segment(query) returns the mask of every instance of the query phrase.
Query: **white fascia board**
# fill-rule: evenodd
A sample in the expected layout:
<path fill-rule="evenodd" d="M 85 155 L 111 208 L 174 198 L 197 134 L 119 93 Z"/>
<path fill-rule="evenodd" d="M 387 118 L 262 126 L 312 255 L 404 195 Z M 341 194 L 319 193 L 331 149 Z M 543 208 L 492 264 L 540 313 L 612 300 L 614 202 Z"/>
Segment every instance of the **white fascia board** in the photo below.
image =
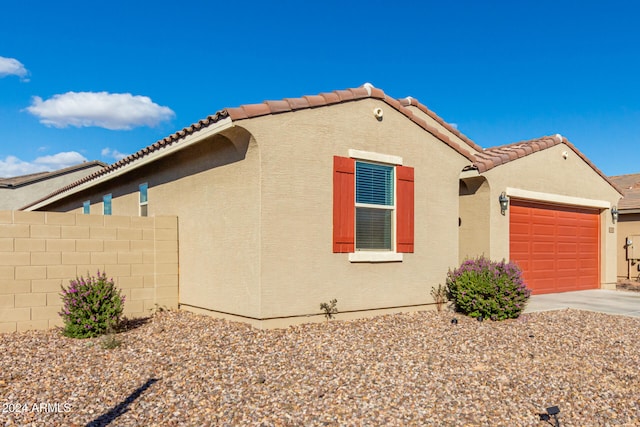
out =
<path fill-rule="evenodd" d="M 101 183 L 111 180 L 131 171 L 156 161 L 173 153 L 195 144 L 211 136 L 234 126 L 230 117 L 228 117 L 213 124 L 202 130 L 186 136 L 183 140 L 165 147 L 160 148 L 141 158 L 100 176 L 72 188 L 36 204 L 25 210 L 32 211 L 82 191 L 95 185 Z"/>
<path fill-rule="evenodd" d="M 507 187 L 505 192 L 507 196 L 512 197 L 529 200 L 577 206 L 607 209 L 611 209 L 611 203 L 607 201 L 569 196 L 550 193 L 539 192 Z"/>

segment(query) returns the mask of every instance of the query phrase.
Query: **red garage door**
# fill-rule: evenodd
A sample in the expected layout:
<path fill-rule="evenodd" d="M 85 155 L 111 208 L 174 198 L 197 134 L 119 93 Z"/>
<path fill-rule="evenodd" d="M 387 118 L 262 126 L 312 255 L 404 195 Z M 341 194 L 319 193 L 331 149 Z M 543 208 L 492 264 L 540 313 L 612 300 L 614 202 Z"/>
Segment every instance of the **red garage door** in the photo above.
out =
<path fill-rule="evenodd" d="M 509 210 L 510 222 L 510 258 L 518 264 L 523 271 L 526 284 L 536 294 L 599 288 L 599 255 L 600 251 L 599 230 L 599 210 L 537 203 L 512 199 Z"/>

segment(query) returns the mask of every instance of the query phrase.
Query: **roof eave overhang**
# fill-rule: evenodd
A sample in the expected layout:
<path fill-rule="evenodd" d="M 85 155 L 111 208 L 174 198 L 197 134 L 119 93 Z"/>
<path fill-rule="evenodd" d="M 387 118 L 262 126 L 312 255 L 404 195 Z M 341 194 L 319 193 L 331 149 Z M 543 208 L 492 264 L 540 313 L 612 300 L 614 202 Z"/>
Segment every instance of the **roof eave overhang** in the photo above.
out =
<path fill-rule="evenodd" d="M 186 136 L 184 140 L 159 149 L 137 160 L 120 167 L 58 194 L 23 209 L 26 211 L 34 211 L 99 184 L 109 181 L 154 162 L 158 160 L 202 141 L 210 137 L 234 126 L 232 119 L 228 117 L 208 126 L 202 130 Z"/>

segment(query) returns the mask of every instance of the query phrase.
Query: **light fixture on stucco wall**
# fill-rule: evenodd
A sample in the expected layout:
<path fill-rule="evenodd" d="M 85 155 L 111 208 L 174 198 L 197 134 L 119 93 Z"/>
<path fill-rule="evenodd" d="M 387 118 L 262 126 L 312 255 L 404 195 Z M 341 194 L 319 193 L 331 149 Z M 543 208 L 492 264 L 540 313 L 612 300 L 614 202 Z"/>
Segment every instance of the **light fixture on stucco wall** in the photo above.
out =
<path fill-rule="evenodd" d="M 611 209 L 612 220 L 614 224 L 615 223 L 618 221 L 619 213 L 619 212 L 616 206 L 613 206 Z"/>
<path fill-rule="evenodd" d="M 499 197 L 499 201 L 502 215 L 505 215 L 505 213 L 508 208 L 509 200 L 506 195 L 505 192 L 502 192 Z"/>

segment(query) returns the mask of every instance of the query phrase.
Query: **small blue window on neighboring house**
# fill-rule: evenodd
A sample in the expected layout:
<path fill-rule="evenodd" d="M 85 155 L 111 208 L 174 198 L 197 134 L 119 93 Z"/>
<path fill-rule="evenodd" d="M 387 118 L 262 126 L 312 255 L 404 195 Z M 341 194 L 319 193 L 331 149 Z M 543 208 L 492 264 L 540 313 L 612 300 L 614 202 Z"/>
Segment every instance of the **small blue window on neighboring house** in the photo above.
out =
<path fill-rule="evenodd" d="M 111 215 L 112 213 L 112 194 L 108 194 L 103 196 L 103 214 L 106 215 Z"/>
<path fill-rule="evenodd" d="M 83 214 L 90 214 L 90 201 L 88 200 L 83 202 Z"/>
<path fill-rule="evenodd" d="M 139 185 L 139 198 L 140 212 L 140 216 L 145 216 L 145 218 L 148 214 L 148 183 L 144 183 Z"/>

